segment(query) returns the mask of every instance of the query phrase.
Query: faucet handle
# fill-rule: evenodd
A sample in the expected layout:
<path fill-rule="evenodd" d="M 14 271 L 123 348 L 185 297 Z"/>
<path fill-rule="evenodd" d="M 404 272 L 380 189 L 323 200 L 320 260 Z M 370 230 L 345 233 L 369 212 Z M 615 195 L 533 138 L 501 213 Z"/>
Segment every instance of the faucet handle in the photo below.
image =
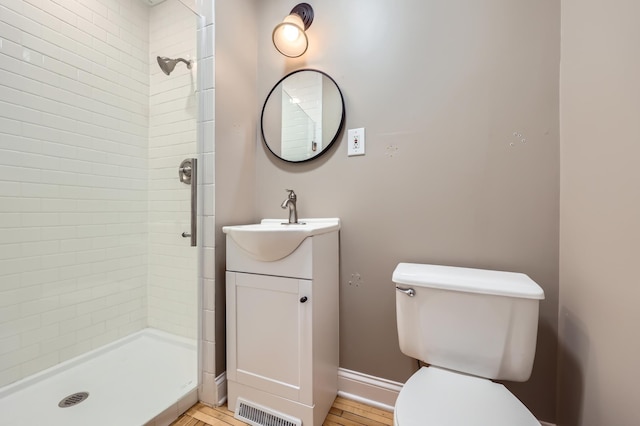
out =
<path fill-rule="evenodd" d="M 288 192 L 288 198 L 290 199 L 294 199 L 294 201 L 297 197 L 293 189 L 286 189 L 284 190 Z"/>

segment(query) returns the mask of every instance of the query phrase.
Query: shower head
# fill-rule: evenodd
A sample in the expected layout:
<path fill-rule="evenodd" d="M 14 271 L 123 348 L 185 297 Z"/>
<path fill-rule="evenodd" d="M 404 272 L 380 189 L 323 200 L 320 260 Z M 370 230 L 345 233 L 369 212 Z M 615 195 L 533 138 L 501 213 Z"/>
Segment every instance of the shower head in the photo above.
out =
<path fill-rule="evenodd" d="M 184 62 L 189 70 L 191 68 L 193 63 L 182 58 L 173 59 L 157 56 L 157 61 L 161 69 L 166 75 L 170 75 L 173 70 L 178 62 Z"/>

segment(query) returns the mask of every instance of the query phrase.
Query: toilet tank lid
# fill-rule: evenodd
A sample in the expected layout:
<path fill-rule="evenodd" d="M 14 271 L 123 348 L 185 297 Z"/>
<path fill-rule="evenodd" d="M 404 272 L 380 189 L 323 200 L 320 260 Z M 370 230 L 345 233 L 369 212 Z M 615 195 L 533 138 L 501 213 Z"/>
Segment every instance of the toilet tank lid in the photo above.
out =
<path fill-rule="evenodd" d="M 394 283 L 455 291 L 540 300 L 544 298 L 544 291 L 536 282 L 523 273 L 518 273 L 479 269 L 426 264 L 401 263 L 395 268 L 392 278 Z"/>

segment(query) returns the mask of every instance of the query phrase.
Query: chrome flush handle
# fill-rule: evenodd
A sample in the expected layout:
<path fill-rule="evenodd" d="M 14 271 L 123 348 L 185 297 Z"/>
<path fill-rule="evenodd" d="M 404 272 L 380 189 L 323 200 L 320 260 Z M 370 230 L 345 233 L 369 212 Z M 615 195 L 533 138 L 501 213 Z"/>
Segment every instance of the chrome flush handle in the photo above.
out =
<path fill-rule="evenodd" d="M 410 297 L 414 297 L 415 295 L 415 290 L 412 288 L 403 288 L 399 286 L 396 286 L 396 290 L 409 296 Z"/>

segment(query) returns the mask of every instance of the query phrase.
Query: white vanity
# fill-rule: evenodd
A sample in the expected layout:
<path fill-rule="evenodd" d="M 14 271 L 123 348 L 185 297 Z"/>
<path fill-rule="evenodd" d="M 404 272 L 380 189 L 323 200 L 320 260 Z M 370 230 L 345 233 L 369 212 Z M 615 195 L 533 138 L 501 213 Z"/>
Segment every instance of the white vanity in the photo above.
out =
<path fill-rule="evenodd" d="M 239 418 L 262 424 L 321 426 L 337 394 L 337 374 L 339 358 L 338 313 L 339 219 L 301 219 L 305 224 L 282 224 L 282 220 L 265 219 L 260 224 L 222 227 L 226 234 L 227 260 L 226 282 L 228 407 Z"/>

